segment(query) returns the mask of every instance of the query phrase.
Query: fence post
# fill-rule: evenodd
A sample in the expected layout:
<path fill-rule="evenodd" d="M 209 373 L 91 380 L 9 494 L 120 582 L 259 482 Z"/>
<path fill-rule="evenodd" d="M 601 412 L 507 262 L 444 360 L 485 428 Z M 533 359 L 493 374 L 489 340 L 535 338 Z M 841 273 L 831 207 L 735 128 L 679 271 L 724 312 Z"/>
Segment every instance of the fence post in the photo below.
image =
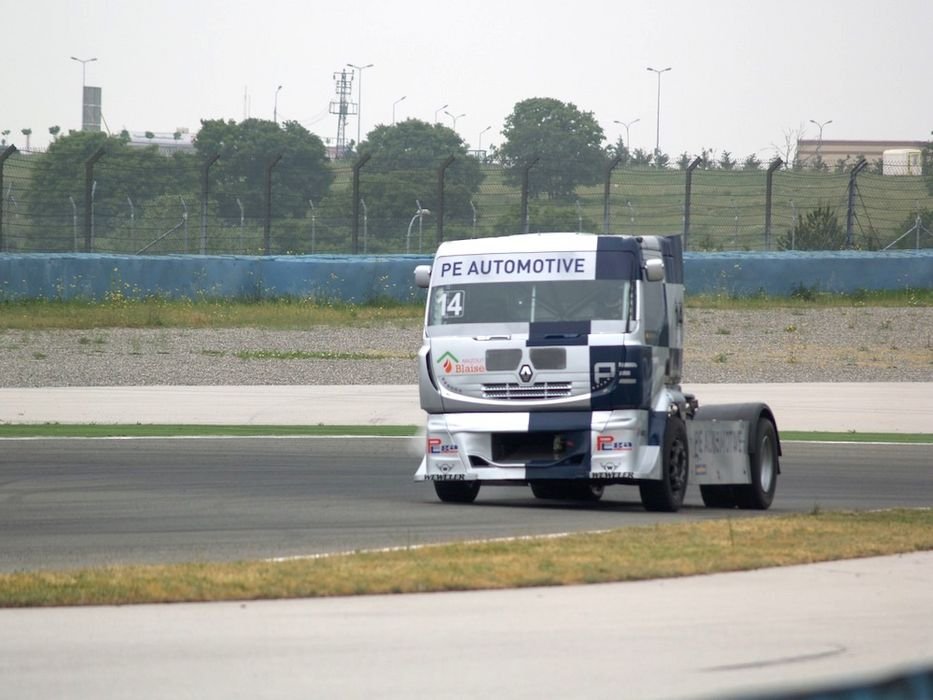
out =
<path fill-rule="evenodd" d="M 272 170 L 282 158 L 284 154 L 280 153 L 268 162 L 265 168 L 265 202 L 266 206 L 264 228 L 264 254 L 269 256 L 271 248 L 271 228 L 272 206 Z"/>
<path fill-rule="evenodd" d="M 93 171 L 94 165 L 105 153 L 104 147 L 99 147 L 85 162 L 85 240 L 85 252 L 88 253 L 92 252 L 93 201 Z"/>
<path fill-rule="evenodd" d="M 774 171 L 783 164 L 783 160 L 777 156 L 769 165 L 766 176 L 766 192 L 765 215 L 765 228 L 764 235 L 765 249 L 770 251 L 771 245 L 772 204 L 773 176 Z"/>
<path fill-rule="evenodd" d="M 693 172 L 702 161 L 702 157 L 696 157 L 688 166 L 686 170 L 685 187 L 684 220 L 683 237 L 683 250 L 686 251 L 687 249 L 690 221 L 691 193 L 692 191 L 692 178 Z"/>
<path fill-rule="evenodd" d="M 5 161 L 14 153 L 18 151 L 15 145 L 9 145 L 0 155 L 0 253 L 4 252 L 5 248 L 3 229 L 3 210 L 5 195 L 4 196 L 3 176 Z"/>
<path fill-rule="evenodd" d="M 353 207 L 353 220 L 351 244 L 351 249 L 353 254 L 359 254 L 359 234 L 360 212 L 360 170 L 368 161 L 371 157 L 371 154 L 367 153 L 360 158 L 353 166 L 352 173 Z"/>
<path fill-rule="evenodd" d="M 208 207 L 208 197 L 209 187 L 208 172 L 211 167 L 219 158 L 219 154 L 214 154 L 207 159 L 202 168 L 201 191 L 201 207 L 200 240 L 200 255 L 206 254 L 207 227 Z"/>
<path fill-rule="evenodd" d="M 527 234 L 529 230 L 528 205 L 529 183 L 529 170 L 539 161 L 539 157 L 535 156 L 523 169 L 522 179 L 521 200 L 521 220 L 522 232 Z"/>
<path fill-rule="evenodd" d="M 438 185 L 437 197 L 438 201 L 437 212 L 437 244 L 438 246 L 444 241 L 445 192 L 445 172 L 455 159 L 455 155 L 451 155 L 443 161 L 438 170 Z"/>
<path fill-rule="evenodd" d="M 862 160 L 851 169 L 848 187 L 847 215 L 846 226 L 846 234 L 845 245 L 847 249 L 853 248 L 853 233 L 854 215 L 855 197 L 857 185 L 856 179 L 859 174 L 868 164 L 868 160 Z"/>
<path fill-rule="evenodd" d="M 613 171 L 621 161 L 621 156 L 615 156 L 606 169 L 604 185 L 604 201 L 603 232 L 607 235 L 610 231 L 610 186 L 611 176 Z"/>

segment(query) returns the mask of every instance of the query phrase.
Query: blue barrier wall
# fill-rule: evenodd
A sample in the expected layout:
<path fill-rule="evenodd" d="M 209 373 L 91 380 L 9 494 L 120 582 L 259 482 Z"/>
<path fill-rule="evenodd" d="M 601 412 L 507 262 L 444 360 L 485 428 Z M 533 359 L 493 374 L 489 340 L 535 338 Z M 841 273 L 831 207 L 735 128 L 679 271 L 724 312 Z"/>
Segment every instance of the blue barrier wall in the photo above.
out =
<path fill-rule="evenodd" d="M 423 291 L 414 287 L 412 272 L 416 265 L 430 263 L 432 257 L 412 255 L 375 256 L 130 256 L 86 254 L 0 254 L 0 300 L 31 299 L 53 299 L 162 296 L 173 298 L 230 298 L 257 299 L 283 297 L 318 298 L 360 303 L 382 298 L 409 301 L 423 298 Z M 747 295 L 762 292 L 771 295 L 788 295 L 796 289 L 837 292 L 933 287 L 933 250 L 878 252 L 686 253 L 685 258 L 685 281 L 688 293 Z"/>

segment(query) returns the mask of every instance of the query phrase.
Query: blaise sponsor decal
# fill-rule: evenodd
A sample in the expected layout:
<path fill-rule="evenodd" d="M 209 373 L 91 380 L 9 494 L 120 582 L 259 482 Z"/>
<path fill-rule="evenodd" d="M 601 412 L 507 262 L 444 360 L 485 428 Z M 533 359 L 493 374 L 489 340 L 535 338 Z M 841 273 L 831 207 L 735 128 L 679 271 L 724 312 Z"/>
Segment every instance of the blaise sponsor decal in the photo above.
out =
<path fill-rule="evenodd" d="M 465 358 L 462 360 L 458 359 L 453 353 L 447 351 L 440 356 L 436 362 L 441 366 L 445 374 L 474 374 L 486 372 L 484 359 L 480 358 Z"/>

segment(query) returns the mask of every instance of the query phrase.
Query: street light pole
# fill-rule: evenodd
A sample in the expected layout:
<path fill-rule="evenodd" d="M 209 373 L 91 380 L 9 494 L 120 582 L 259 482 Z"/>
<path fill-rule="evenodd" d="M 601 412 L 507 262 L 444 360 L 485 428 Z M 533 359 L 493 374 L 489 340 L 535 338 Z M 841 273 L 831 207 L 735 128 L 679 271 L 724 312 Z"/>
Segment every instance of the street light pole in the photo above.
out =
<path fill-rule="evenodd" d="M 629 122 L 623 122 L 615 119 L 613 123 L 622 125 L 625 129 L 626 134 L 625 143 L 626 148 L 631 149 L 631 145 L 629 136 L 629 132 L 630 126 L 640 121 L 640 118 L 636 118 L 636 119 Z"/>
<path fill-rule="evenodd" d="M 434 123 L 438 123 L 438 113 L 445 109 L 450 105 L 446 104 L 442 105 L 442 106 L 435 110 L 434 115 Z"/>
<path fill-rule="evenodd" d="M 456 123 L 458 119 L 467 115 L 463 113 L 456 115 L 451 114 L 450 112 L 445 110 L 445 114 L 449 116 L 452 120 L 452 127 L 455 132 L 456 130 Z"/>
<path fill-rule="evenodd" d="M 657 106 L 656 129 L 656 146 L 655 151 L 656 153 L 660 152 L 659 145 L 659 135 L 660 113 L 660 100 L 661 78 L 662 74 L 671 70 L 671 66 L 660 70 L 651 67 L 647 67 L 648 71 L 653 72 L 657 74 Z"/>
<path fill-rule="evenodd" d="M 82 88 L 86 87 L 86 63 L 98 61 L 96 57 L 87 59 L 83 59 L 72 56 L 71 55 L 70 59 L 79 62 L 82 64 Z"/>
<path fill-rule="evenodd" d="M 821 160 L 821 151 L 823 136 L 823 128 L 828 124 L 832 123 L 832 120 L 828 120 L 821 123 L 811 119 L 809 121 L 818 127 L 819 130 L 818 141 L 816 152 L 816 157 Z"/>
<path fill-rule="evenodd" d="M 358 71 L 360 77 L 358 85 L 358 100 L 357 119 L 358 123 L 357 144 L 357 148 L 358 150 L 361 137 L 361 112 L 362 74 L 363 70 L 374 66 L 374 64 L 368 64 L 363 66 L 359 66 L 349 63 L 346 65 Z"/>
<path fill-rule="evenodd" d="M 76 61 L 82 64 L 82 95 L 81 99 L 82 109 L 82 117 L 81 121 L 83 130 L 85 125 L 84 118 L 84 94 L 86 87 L 86 63 L 98 61 L 96 57 L 92 58 L 82 59 L 71 55 L 70 59 Z"/>
<path fill-rule="evenodd" d="M 394 125 L 396 121 L 396 105 L 400 103 L 401 101 L 405 100 L 407 96 L 403 96 L 394 102 L 393 101 L 392 112 L 392 124 Z"/>
<path fill-rule="evenodd" d="M 492 127 L 490 126 L 492 125 L 488 126 L 479 133 L 477 149 L 477 151 L 481 151 L 482 149 L 482 138 L 483 134 L 490 130 Z"/>
<path fill-rule="evenodd" d="M 277 119 L 277 105 L 278 95 L 283 86 L 279 84 L 275 92 L 274 103 L 274 107 L 273 120 L 276 125 L 278 124 Z"/>

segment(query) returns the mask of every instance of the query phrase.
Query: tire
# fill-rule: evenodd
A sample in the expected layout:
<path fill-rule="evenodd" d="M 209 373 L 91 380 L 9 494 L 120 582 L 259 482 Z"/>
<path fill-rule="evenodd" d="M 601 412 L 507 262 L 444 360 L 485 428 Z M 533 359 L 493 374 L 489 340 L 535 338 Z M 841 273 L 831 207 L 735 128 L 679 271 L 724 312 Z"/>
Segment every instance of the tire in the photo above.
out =
<path fill-rule="evenodd" d="M 565 486 L 562 481 L 550 480 L 543 480 L 539 481 L 531 481 L 530 486 L 533 494 L 537 499 L 554 500 L 565 498 Z"/>
<path fill-rule="evenodd" d="M 480 489 L 480 481 L 475 481 L 453 482 L 437 481 L 433 482 L 436 493 L 438 497 L 442 502 L 453 503 L 472 503 L 476 498 Z"/>
<path fill-rule="evenodd" d="M 643 481 L 639 483 L 641 500 L 646 510 L 657 512 L 676 512 L 682 506 L 687 487 L 689 468 L 689 454 L 686 428 L 682 419 L 675 417 L 669 417 L 667 422 L 662 450 L 662 478 L 658 480 Z"/>
<path fill-rule="evenodd" d="M 755 451 L 750 457 L 751 484 L 733 487 L 737 504 L 741 509 L 767 510 L 772 503 L 776 489 L 777 477 L 780 470 L 776 429 L 771 421 L 765 418 L 760 418 L 757 425 L 755 439 Z"/>
<path fill-rule="evenodd" d="M 604 493 L 604 485 L 587 481 L 579 481 L 571 483 L 570 497 L 575 500 L 591 502 L 596 502 L 600 500 Z"/>
<path fill-rule="evenodd" d="M 711 508 L 717 508 L 734 509 L 737 505 L 734 491 L 732 486 L 701 485 L 700 488 L 701 497 L 705 506 Z"/>

